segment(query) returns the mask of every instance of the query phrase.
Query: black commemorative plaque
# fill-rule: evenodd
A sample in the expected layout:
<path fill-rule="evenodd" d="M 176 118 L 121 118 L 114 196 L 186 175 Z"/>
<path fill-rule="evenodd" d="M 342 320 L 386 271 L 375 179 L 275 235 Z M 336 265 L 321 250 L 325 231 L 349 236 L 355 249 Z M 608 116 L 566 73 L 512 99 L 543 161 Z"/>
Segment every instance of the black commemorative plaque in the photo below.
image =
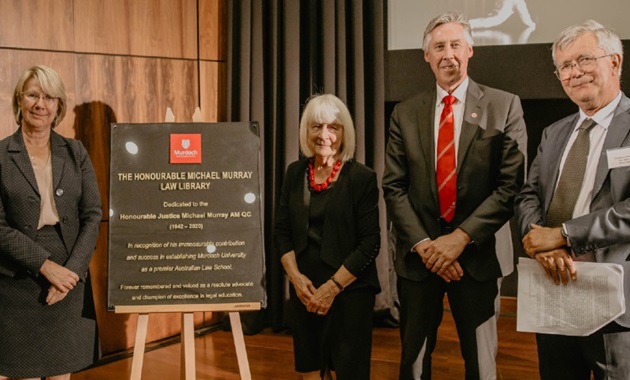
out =
<path fill-rule="evenodd" d="M 260 163 L 260 141 L 256 123 L 160 123 L 156 124 L 112 124 L 111 129 L 108 301 L 108 309 L 150 306 L 159 311 L 161 306 L 166 310 L 201 310 L 243 310 L 263 307 L 266 302 L 263 281 L 264 266 Z"/>

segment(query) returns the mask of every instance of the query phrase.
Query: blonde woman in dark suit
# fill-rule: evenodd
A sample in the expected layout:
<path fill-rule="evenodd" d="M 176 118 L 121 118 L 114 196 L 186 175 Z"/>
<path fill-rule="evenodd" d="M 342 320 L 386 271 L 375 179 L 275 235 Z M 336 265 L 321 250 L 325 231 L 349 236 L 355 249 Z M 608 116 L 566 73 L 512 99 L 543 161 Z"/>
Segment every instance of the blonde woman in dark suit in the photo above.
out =
<path fill-rule="evenodd" d="M 14 134 L 0 141 L 0 266 L 0 379 L 39 379 L 43 377 L 54 380 L 70 379 L 71 374 L 92 364 L 97 355 L 96 342 L 96 321 L 87 271 L 96 243 L 101 215 L 101 203 L 93 166 L 85 149 L 79 141 L 63 137 L 52 130 L 62 121 L 66 111 L 66 94 L 61 78 L 53 69 L 43 66 L 34 66 L 24 72 L 15 89 L 13 99 L 13 109 L 18 128 Z"/>
<path fill-rule="evenodd" d="M 289 309 L 291 314 L 296 372 L 302 373 L 303 379 L 332 379 L 369 380 L 372 332 L 372 313 L 376 294 L 380 289 L 374 260 L 379 251 L 380 239 L 377 180 L 375 172 L 362 164 L 352 161 L 355 147 L 355 133 L 350 113 L 342 101 L 333 95 L 327 94 L 311 98 L 303 113 L 300 125 L 300 147 L 305 158 L 292 163 L 288 168 L 284 178 L 274 233 L 274 240 L 282 264 L 291 283 Z"/>

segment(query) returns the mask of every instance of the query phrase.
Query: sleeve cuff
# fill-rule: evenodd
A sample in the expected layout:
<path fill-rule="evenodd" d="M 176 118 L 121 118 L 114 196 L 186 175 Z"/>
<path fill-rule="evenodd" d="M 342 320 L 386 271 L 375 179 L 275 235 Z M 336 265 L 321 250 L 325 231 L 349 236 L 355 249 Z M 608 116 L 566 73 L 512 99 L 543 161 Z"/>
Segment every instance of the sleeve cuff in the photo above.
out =
<path fill-rule="evenodd" d="M 430 238 L 427 238 L 423 239 L 412 246 L 410 252 L 415 252 L 415 247 L 420 244 L 428 240 L 430 240 Z"/>
<path fill-rule="evenodd" d="M 568 247 L 571 247 L 571 245 L 570 241 L 566 227 L 567 226 L 563 223 L 561 229 L 561 233 L 564 238 L 565 238 Z"/>

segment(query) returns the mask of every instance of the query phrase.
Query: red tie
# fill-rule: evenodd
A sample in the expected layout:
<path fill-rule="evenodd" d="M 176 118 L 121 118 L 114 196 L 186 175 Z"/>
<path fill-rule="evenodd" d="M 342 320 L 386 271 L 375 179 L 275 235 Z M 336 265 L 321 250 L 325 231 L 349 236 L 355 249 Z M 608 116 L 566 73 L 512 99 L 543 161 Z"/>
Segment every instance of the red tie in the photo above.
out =
<path fill-rule="evenodd" d="M 452 95 L 448 95 L 443 98 L 444 106 L 440 119 L 437 148 L 437 165 L 436 176 L 438 187 L 438 193 L 441 217 L 448 222 L 452 220 L 454 215 L 456 199 L 456 160 L 454 140 L 454 120 L 452 103 L 456 100 Z"/>

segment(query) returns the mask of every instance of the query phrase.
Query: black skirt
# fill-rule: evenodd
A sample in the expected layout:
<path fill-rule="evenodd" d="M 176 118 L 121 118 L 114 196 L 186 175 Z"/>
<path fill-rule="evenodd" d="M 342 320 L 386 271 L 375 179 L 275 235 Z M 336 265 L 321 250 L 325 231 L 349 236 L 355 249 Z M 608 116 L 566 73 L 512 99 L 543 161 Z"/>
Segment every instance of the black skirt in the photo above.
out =
<path fill-rule="evenodd" d="M 93 299 L 89 282 L 80 281 L 61 302 L 48 306 L 45 301 L 50 284 L 41 274 L 36 277 L 18 274 L 16 278 L 0 275 L 0 375 L 11 377 L 36 377 L 53 376 L 78 371 L 92 364 L 98 356 L 96 333 L 96 322 Z M 39 230 L 36 241 L 51 253 L 51 260 L 61 264 L 66 261 L 68 254 L 57 228 L 52 226 L 46 226 Z"/>
<path fill-rule="evenodd" d="M 320 316 L 315 313 L 308 312 L 297 296 L 291 285 L 290 292 L 290 307 L 291 323 L 294 345 L 294 352 L 295 368 L 297 372 L 308 372 L 326 370 L 335 371 L 337 380 L 370 380 L 370 365 L 372 342 L 373 312 L 375 300 L 375 293 L 372 288 L 366 287 L 350 290 L 346 290 L 337 295 L 328 313 L 324 316 Z"/>

